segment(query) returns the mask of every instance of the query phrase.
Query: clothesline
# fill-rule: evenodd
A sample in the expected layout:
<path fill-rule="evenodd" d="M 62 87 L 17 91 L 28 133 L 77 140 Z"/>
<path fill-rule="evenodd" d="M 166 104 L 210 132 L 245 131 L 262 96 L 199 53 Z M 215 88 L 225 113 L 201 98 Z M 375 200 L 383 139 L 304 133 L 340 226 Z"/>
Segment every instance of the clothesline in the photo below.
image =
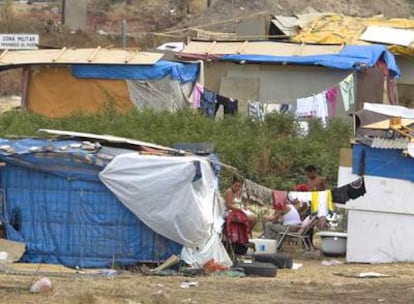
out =
<path fill-rule="evenodd" d="M 250 100 L 247 106 L 248 115 L 260 121 L 264 121 L 265 115 L 270 113 L 277 112 L 281 113 L 292 112 L 299 118 L 309 117 L 320 118 L 325 126 L 328 116 L 335 117 L 337 104 L 338 96 L 341 95 L 345 110 L 349 111 L 350 105 L 355 103 L 354 88 L 354 76 L 352 73 L 338 84 L 320 92 L 312 94 L 307 97 L 303 97 L 295 99 L 290 99 L 288 103 L 281 100 L 254 101 Z M 193 90 L 192 97 L 192 104 L 193 108 L 199 109 L 203 114 L 209 117 L 215 117 L 220 107 L 224 107 L 224 114 L 236 114 L 239 109 L 239 104 L 238 99 L 222 95 L 206 87 L 199 83 L 196 83 Z"/>
<path fill-rule="evenodd" d="M 312 198 L 315 193 L 330 192 L 331 198 L 334 203 L 344 204 L 351 199 L 355 199 L 365 194 L 366 192 L 364 178 L 360 177 L 352 182 L 342 186 L 324 190 L 322 191 L 306 191 L 284 190 L 277 189 L 273 190 L 252 181 L 246 178 L 244 180 L 242 189 L 243 195 L 246 199 L 251 199 L 261 205 L 272 205 L 274 202 L 274 191 L 285 192 L 288 194 L 287 198 L 292 201 L 297 200 L 303 203 L 309 202 L 316 199 Z"/>

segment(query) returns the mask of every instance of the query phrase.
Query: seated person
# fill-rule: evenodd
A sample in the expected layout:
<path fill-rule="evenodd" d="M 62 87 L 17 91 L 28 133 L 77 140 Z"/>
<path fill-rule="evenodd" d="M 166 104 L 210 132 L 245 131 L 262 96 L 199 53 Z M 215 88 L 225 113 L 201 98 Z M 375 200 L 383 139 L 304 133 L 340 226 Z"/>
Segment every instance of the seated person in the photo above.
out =
<path fill-rule="evenodd" d="M 251 231 L 255 225 L 257 221 L 257 217 L 255 213 L 248 209 L 248 206 L 246 202 L 243 203 L 241 198 L 242 184 L 241 180 L 235 175 L 233 178 L 232 186 L 224 192 L 224 197 L 226 209 L 230 211 L 236 210 L 240 210 L 244 212 L 248 218 L 249 222 L 249 227 Z"/>
<path fill-rule="evenodd" d="M 291 227 L 291 231 L 295 232 L 299 230 L 301 226 L 301 221 L 300 216 L 297 210 L 293 205 L 284 202 L 274 204 L 274 214 L 271 216 L 266 216 L 263 218 L 264 234 L 264 239 L 271 239 L 274 234 L 278 234 L 279 232 L 283 232 L 288 228 L 286 227 Z"/>

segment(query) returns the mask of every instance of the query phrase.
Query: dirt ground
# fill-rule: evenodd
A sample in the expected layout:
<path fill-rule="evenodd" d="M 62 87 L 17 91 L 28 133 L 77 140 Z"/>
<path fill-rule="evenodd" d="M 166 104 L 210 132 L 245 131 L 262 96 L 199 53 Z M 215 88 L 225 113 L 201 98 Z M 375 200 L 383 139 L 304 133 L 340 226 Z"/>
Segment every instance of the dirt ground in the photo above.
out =
<path fill-rule="evenodd" d="M 414 264 L 382 264 L 378 265 L 358 264 L 347 264 L 328 266 L 323 266 L 320 260 L 295 260 L 295 263 L 303 263 L 302 267 L 297 270 L 279 270 L 275 278 L 261 278 L 257 277 L 233 278 L 212 276 L 191 278 L 178 276 L 167 277 L 145 276 L 125 274 L 110 278 L 73 275 L 65 276 L 49 276 L 53 285 L 53 290 L 43 294 L 30 294 L 29 289 L 33 280 L 42 276 L 0 274 L 0 303 L 123 303 L 127 304 L 150 303 L 295 303 L 414 303 Z M 353 272 L 376 272 L 391 276 L 384 278 L 352 278 L 335 275 L 335 273 L 349 273 Z M 185 289 L 180 287 L 181 283 L 187 280 L 197 281 L 200 285 Z"/>

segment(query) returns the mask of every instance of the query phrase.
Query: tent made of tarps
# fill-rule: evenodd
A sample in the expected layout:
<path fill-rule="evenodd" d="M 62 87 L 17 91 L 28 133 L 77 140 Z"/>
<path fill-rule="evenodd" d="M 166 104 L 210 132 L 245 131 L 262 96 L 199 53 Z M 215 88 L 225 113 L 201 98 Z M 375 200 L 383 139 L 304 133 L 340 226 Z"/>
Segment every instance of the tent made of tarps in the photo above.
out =
<path fill-rule="evenodd" d="M 107 104 L 119 111 L 126 112 L 134 108 L 139 110 L 147 108 L 171 111 L 190 106 L 189 97 L 195 81 L 199 78 L 200 68 L 200 63 L 162 60 L 163 54 L 121 50 L 95 49 L 63 49 L 56 50 L 4 51 L 0 56 L 0 71 L 19 68 L 23 68 L 22 79 L 22 108 L 51 117 L 63 117 L 75 112 L 93 113 L 103 109 Z"/>
<path fill-rule="evenodd" d="M 359 70 L 366 67 L 373 67 L 380 59 L 384 59 L 390 72 L 395 76 L 400 77 L 400 71 L 396 63 L 394 56 L 383 46 L 346 46 L 338 54 L 328 54 L 309 56 L 290 56 L 286 57 L 282 56 L 250 55 L 235 54 L 233 55 L 225 55 L 219 58 L 220 60 L 227 61 L 251 63 L 276 63 L 285 64 L 308 65 L 317 65 L 331 68 L 347 70 Z"/>
<path fill-rule="evenodd" d="M 190 43 L 179 55 L 180 57 L 201 58 L 199 59 L 212 58 L 224 61 L 231 61 L 241 63 L 274 63 L 300 65 L 318 65 L 330 68 L 350 70 L 373 66 L 381 59 L 385 61 L 390 72 L 395 76 L 400 76 L 400 71 L 396 63 L 394 56 L 382 45 L 357 46 L 347 46 L 329 45 L 331 46 L 273 42 L 249 42 L 245 43 L 239 42 L 200 42 L 196 41 Z"/>
<path fill-rule="evenodd" d="M 22 140 L 1 140 L 0 160 L 7 164 L 0 171 L 2 218 L 9 239 L 26 243 L 26 250 L 21 262 L 56 263 L 74 267 L 110 267 L 113 263 L 125 265 L 140 262 L 158 262 L 166 259 L 173 254 L 181 254 L 183 259 L 191 264 L 200 266 L 209 259 L 213 258 L 227 265 L 230 261 L 218 237 L 223 221 L 223 203 L 216 191 L 216 178 L 209 162 L 203 157 L 152 156 L 139 154 L 132 150 L 108 147 L 94 142 L 87 143 L 73 140 L 55 140 L 26 139 Z"/>
<path fill-rule="evenodd" d="M 174 111 L 189 106 L 188 98 L 193 84 L 198 77 L 199 67 L 196 63 L 180 63 L 161 60 L 155 64 L 138 66 L 130 65 L 82 65 L 60 66 L 31 66 L 29 72 L 25 104 L 28 110 L 51 117 L 62 117 L 74 112 L 79 112 L 93 113 L 103 109 L 107 104 L 121 112 L 126 112 L 135 108 L 140 110 L 146 108 Z"/>
<path fill-rule="evenodd" d="M 355 98 L 353 107 L 345 107 L 342 102 L 337 102 L 337 117 L 346 117 L 348 110 L 354 111 L 361 108 L 364 102 L 392 103 L 397 102 L 394 78 L 400 76 L 400 71 L 394 57 L 384 46 L 378 45 L 359 46 L 319 45 L 274 42 L 270 41 L 262 42 L 211 42 L 191 41 L 183 51 L 177 55 L 181 58 L 202 59 L 207 61 L 204 67 L 205 73 L 205 87 L 227 97 L 238 99 L 239 113 L 247 114 L 248 102 L 255 101 L 266 103 L 286 104 L 295 106 L 298 99 L 316 95 L 329 89 L 337 86 L 346 79 L 350 79 L 353 94 Z M 369 89 L 375 85 L 377 90 Z"/>

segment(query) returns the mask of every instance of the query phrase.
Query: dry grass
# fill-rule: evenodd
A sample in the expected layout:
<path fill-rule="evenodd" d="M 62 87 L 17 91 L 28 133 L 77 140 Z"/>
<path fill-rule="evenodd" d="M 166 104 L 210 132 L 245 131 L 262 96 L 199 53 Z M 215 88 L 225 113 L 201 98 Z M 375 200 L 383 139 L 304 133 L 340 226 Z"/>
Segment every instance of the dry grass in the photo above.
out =
<path fill-rule="evenodd" d="M 328 266 L 322 266 L 319 260 L 313 261 L 295 261 L 305 264 L 300 270 L 279 270 L 276 278 L 250 278 L 198 277 L 194 278 L 176 277 L 146 277 L 130 275 L 121 275 L 115 278 L 59 277 L 51 277 L 54 286 L 53 291 L 46 294 L 33 295 L 28 292 L 32 280 L 30 276 L 7 275 L 0 275 L 0 303 L 7 303 L 124 303 L 143 303 L 147 304 L 156 303 L 197 303 L 201 304 L 220 303 L 377 303 L 411 303 L 414 298 L 414 264 L 385 264 L 377 265 L 355 264 Z M 340 272 L 366 272 L 372 271 L 390 275 L 392 277 L 377 279 L 362 279 L 341 277 L 333 274 Z M 187 289 L 180 288 L 180 283 L 188 279 L 198 281 L 200 286 Z"/>

